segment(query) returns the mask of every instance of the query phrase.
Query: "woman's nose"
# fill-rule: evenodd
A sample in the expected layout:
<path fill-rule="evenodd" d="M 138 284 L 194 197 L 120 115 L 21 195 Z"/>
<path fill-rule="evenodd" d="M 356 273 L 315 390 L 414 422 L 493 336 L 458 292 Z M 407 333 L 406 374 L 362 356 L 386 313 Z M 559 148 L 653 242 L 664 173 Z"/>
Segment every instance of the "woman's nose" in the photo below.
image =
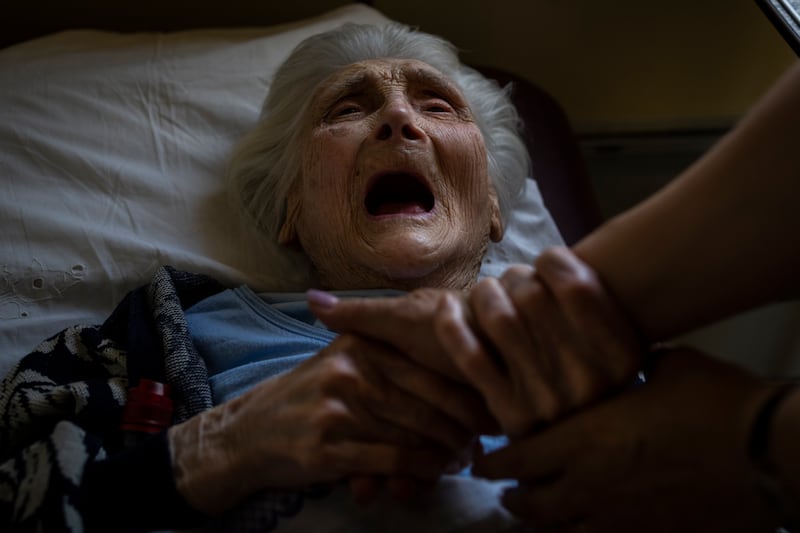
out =
<path fill-rule="evenodd" d="M 406 101 L 402 99 L 397 99 L 386 103 L 382 111 L 376 134 L 377 140 L 390 140 L 396 137 L 411 141 L 421 140 L 425 134 L 423 130 L 415 123 L 415 112 L 412 106 Z"/>

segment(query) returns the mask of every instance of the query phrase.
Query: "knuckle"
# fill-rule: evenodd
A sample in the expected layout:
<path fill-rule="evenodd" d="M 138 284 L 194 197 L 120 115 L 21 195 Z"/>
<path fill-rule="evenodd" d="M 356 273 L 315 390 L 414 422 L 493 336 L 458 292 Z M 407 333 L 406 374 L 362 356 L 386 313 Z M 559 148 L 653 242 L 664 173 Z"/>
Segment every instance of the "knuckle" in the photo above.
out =
<path fill-rule="evenodd" d="M 515 323 L 515 317 L 511 310 L 497 305 L 489 305 L 484 308 L 483 319 L 485 327 L 498 331 L 504 331 L 510 328 Z"/>
<path fill-rule="evenodd" d="M 410 300 L 414 302 L 422 310 L 426 310 L 430 311 L 434 310 L 440 297 L 447 291 L 442 289 L 430 288 L 419 288 L 421 289 L 416 289 L 410 293 Z"/>
<path fill-rule="evenodd" d="M 507 288 L 514 287 L 520 283 L 527 280 L 532 277 L 535 271 L 532 266 L 523 264 L 514 264 L 506 269 L 506 271 L 501 275 L 500 280 L 501 284 Z"/>
<path fill-rule="evenodd" d="M 602 291 L 599 285 L 595 280 L 583 277 L 571 277 L 556 284 L 552 289 L 561 299 L 574 302 L 581 302 L 589 300 L 595 300 L 602 296 Z"/>
<path fill-rule="evenodd" d="M 434 316 L 434 323 L 435 331 L 446 338 L 457 338 L 461 329 L 461 321 L 459 317 L 451 313 L 440 313 Z"/>
<path fill-rule="evenodd" d="M 493 292 L 499 285 L 499 280 L 495 278 L 489 277 L 484 277 L 476 282 L 473 292 L 481 295 Z"/>
<path fill-rule="evenodd" d="M 506 295 L 505 290 L 500 285 L 498 280 L 491 278 L 483 278 L 477 287 L 476 294 L 476 299 L 473 303 L 480 322 L 487 327 L 495 326 L 498 327 L 504 327 L 514 320 L 514 309 Z"/>
<path fill-rule="evenodd" d="M 346 405 L 341 400 L 332 398 L 325 398 L 321 403 L 318 411 L 317 418 L 320 426 L 323 427 L 330 425 L 337 425 L 349 418 L 349 411 Z"/>
<path fill-rule="evenodd" d="M 323 390 L 327 392 L 333 392 L 343 390 L 342 387 L 355 387 L 359 385 L 363 378 L 356 364 L 348 355 L 341 353 L 337 353 L 327 358 L 323 365 Z"/>
<path fill-rule="evenodd" d="M 392 320 L 398 327 L 395 331 L 402 330 L 403 328 L 414 327 L 418 325 L 420 319 L 434 315 L 442 290 L 430 288 L 422 288 L 414 290 L 404 297 L 398 297 L 388 298 L 383 309 L 383 316 Z M 401 342 L 406 339 L 402 335 L 394 340 Z"/>
<path fill-rule="evenodd" d="M 332 398 L 324 398 L 319 406 L 313 418 L 314 426 L 321 436 L 327 436 L 336 431 L 341 430 L 343 425 L 350 421 L 350 413 L 348 408 L 342 401 Z"/>
<path fill-rule="evenodd" d="M 510 297 L 514 305 L 519 309 L 534 310 L 543 306 L 545 302 L 544 293 L 541 286 L 537 283 L 528 283 L 528 284 L 517 286 L 514 291 L 510 292 Z"/>

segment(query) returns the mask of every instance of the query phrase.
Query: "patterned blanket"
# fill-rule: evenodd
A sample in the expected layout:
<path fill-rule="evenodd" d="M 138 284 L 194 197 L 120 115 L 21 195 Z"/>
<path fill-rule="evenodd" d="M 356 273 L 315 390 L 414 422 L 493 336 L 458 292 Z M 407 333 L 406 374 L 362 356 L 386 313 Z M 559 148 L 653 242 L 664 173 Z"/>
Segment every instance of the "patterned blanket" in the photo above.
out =
<path fill-rule="evenodd" d="M 0 385 L 0 531 L 120 530 L 124 528 L 143 529 L 197 525 L 201 517 L 186 507 L 174 488 L 165 437 L 162 433 L 138 451 L 124 450 L 119 423 L 129 386 L 143 377 L 170 384 L 175 408 L 175 424 L 213 405 L 205 365 L 193 347 L 182 310 L 225 288 L 213 279 L 164 267 L 157 271 L 151 283 L 129 293 L 103 325 L 71 327 L 44 341 L 12 369 Z"/>

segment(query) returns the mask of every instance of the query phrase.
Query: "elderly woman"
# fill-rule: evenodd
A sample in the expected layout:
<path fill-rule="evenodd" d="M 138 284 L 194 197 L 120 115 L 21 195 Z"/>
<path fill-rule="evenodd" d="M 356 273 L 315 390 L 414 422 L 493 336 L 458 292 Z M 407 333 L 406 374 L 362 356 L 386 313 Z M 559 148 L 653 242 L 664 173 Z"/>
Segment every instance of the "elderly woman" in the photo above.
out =
<path fill-rule="evenodd" d="M 409 479 L 432 481 L 462 467 L 479 434 L 496 428 L 479 395 L 456 379 L 427 368 L 390 346 L 351 335 L 337 335 L 314 321 L 302 294 L 256 294 L 246 286 L 227 290 L 212 280 L 164 268 L 150 286 L 130 294 L 104 326 L 65 330 L 23 361 L 3 382 L 4 411 L 12 420 L 1 428 L 8 494 L 1 499 L 3 521 L 18 527 L 120 528 L 120 515 L 129 529 L 195 526 L 233 509 L 264 489 L 303 489 L 348 478 L 357 494 L 369 496 L 377 476 L 390 476 L 392 486 L 402 491 Z M 321 288 L 379 295 L 424 287 L 464 290 L 474 285 L 489 241 L 503 238 L 503 217 L 519 193 L 530 166 L 517 130 L 517 115 L 504 91 L 461 63 L 449 42 L 399 25 L 377 27 L 349 25 L 304 41 L 277 72 L 258 124 L 233 155 L 230 174 L 234 197 L 262 231 L 307 255 L 317 271 Z M 143 378 L 167 382 L 175 405 L 174 424 L 146 440 L 121 444 L 117 423 L 127 385 Z M 298 492 L 283 492 L 266 502 L 269 520 L 298 511 Z M 163 415 L 145 412 L 131 401 L 123 422 L 138 414 L 147 424 Z M 141 321 L 141 301 L 153 308 L 154 320 Z M 150 407 L 170 403 L 143 393 Z M 49 355 L 61 357 L 59 365 L 41 363 Z M 74 357 L 75 366 L 67 367 L 61 350 Z"/>
<path fill-rule="evenodd" d="M 500 210 L 507 213 L 529 172 L 528 155 L 518 135 L 516 112 L 504 92 L 473 70 L 461 65 L 451 45 L 436 37 L 392 25 L 379 29 L 347 26 L 340 30 L 315 36 L 302 43 L 278 71 L 263 110 L 261 123 L 243 142 L 232 163 L 233 188 L 239 201 L 263 230 L 285 244 L 298 244 L 311 258 L 323 286 L 336 289 L 442 287 L 464 289 L 474 283 L 489 238 L 500 240 L 503 232 Z M 310 94 L 309 100 L 297 99 L 297 94 Z"/>

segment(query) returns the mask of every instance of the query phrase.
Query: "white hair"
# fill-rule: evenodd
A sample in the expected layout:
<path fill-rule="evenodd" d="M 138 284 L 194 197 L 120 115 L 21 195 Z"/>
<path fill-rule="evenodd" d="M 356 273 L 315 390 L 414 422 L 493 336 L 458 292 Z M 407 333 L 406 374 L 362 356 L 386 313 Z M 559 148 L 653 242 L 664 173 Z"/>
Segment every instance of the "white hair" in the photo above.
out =
<path fill-rule="evenodd" d="M 286 200 L 294 180 L 299 177 L 302 154 L 296 149 L 303 126 L 300 122 L 312 94 L 319 83 L 345 66 L 364 60 L 383 58 L 416 59 L 431 65 L 455 82 L 465 96 L 484 139 L 488 161 L 488 168 L 498 199 L 502 216 L 506 220 L 517 199 L 522 193 L 526 176 L 530 175 L 531 167 L 530 157 L 519 134 L 520 120 L 506 89 L 460 62 L 455 47 L 446 40 L 397 23 L 376 26 L 348 23 L 336 29 L 311 36 L 298 45 L 276 72 L 256 127 L 237 144 L 230 162 L 229 177 L 233 198 L 268 236 L 275 240 L 285 217 Z"/>

